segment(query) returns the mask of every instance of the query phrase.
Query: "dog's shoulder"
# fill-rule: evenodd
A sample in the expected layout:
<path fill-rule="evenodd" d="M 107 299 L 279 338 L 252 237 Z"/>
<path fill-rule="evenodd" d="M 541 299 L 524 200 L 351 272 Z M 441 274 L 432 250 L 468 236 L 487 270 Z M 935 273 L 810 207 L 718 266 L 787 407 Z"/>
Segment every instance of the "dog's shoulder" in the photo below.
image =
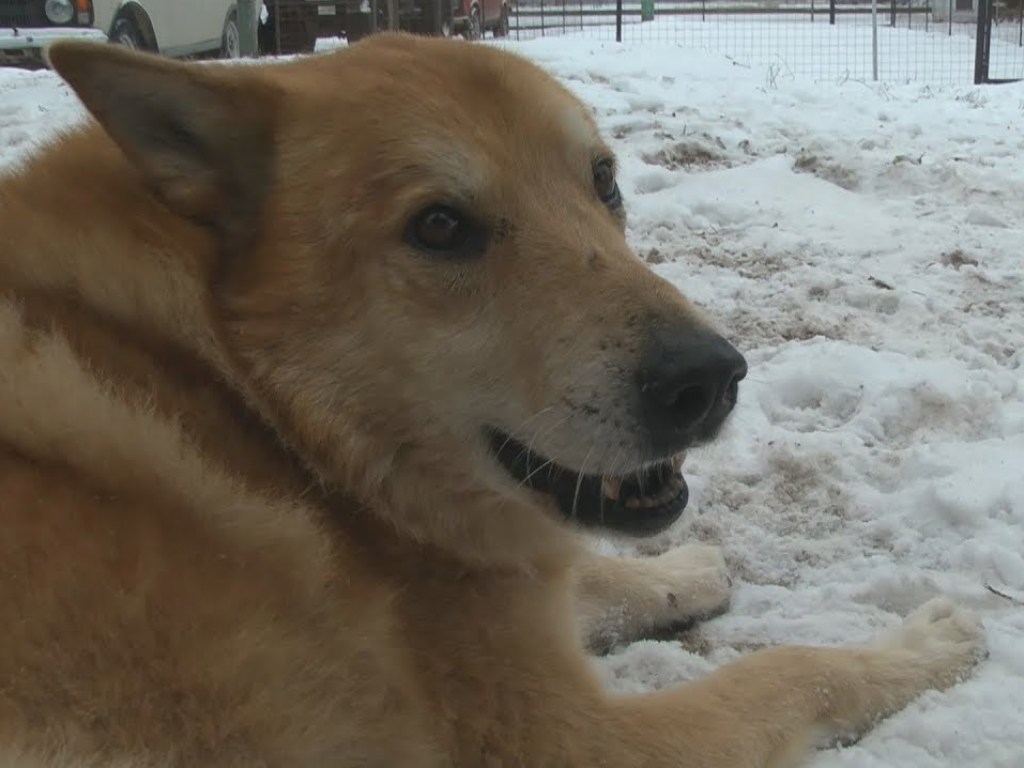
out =
<path fill-rule="evenodd" d="M 281 763 L 322 764 L 338 754 L 364 754 L 368 764 L 403 764 L 405 748 L 380 732 L 383 708 L 400 715 L 401 663 L 394 648 L 389 586 L 377 580 L 364 555 L 337 530 L 328 531 L 323 493 L 314 477 L 224 379 L 216 365 L 178 343 L 175 335 L 215 333 L 213 328 L 184 325 L 202 314 L 183 274 L 167 274 L 158 259 L 139 259 L 132 249 L 153 247 L 153 220 L 159 209 L 116 190 L 85 219 L 54 217 L 46 204 L 74 198 L 63 186 L 76 183 L 85 147 L 95 149 L 91 164 L 96 178 L 124 182 L 127 169 L 105 143 L 89 130 L 68 139 L 1 186 L 0 228 L 11 235 L 11 249 L 0 255 L 0 558 L 0 680 L 6 733 L 16 740 L 19 719 L 44 712 L 56 743 L 76 731 L 82 742 L 63 745 L 83 761 L 91 752 L 92 725 L 75 721 L 89 711 L 104 712 L 121 736 L 107 740 L 181 754 L 185 763 L 204 764 L 204 750 L 235 743 L 240 765 L 278 755 Z M 125 318 L 132 301 L 167 304 L 136 316 L 156 318 L 170 334 Z M 79 692 L 90 701 L 75 699 L 74 679 L 108 682 Z M 378 700 L 367 702 L 364 688 L 372 678 Z"/>
<path fill-rule="evenodd" d="M 171 349 L 145 345 L 133 332 L 55 298 L 25 295 L 0 299 L 0 505 L 5 533 L 0 544 L 0 614 L 7 629 L 0 641 L 0 675 L 6 682 L 0 705 L 13 705 L 18 717 L 44 711 L 55 729 L 83 726 L 62 720 L 93 710 L 116 714 L 117 741 L 182 751 L 197 765 L 208 747 L 236 743 L 240 762 L 275 755 L 314 765 L 338 754 L 365 754 L 370 763 L 396 748 L 395 765 L 403 764 L 403 750 L 375 726 L 387 708 L 392 725 L 401 712 L 402 658 L 394 647 L 389 587 L 378 582 L 343 536 L 327 533 L 319 505 L 305 500 L 297 483 L 303 473 L 283 460 L 266 429 L 237 416 L 242 409 L 207 370 L 186 359 L 168 367 Z M 107 680 L 109 685 L 82 691 L 90 701 L 68 700 L 68 679 Z M 72 751 L 81 758 L 92 750 L 87 727 Z M 364 689 L 370 679 L 380 700 L 367 702 Z M 179 714 L 172 724 L 161 713 Z"/>

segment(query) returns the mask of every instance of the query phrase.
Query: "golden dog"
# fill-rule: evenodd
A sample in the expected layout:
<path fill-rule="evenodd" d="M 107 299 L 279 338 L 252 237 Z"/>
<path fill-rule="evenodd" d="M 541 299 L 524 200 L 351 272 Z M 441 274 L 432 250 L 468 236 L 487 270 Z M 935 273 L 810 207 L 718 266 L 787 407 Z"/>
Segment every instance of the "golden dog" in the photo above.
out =
<path fill-rule="evenodd" d="M 627 248 L 614 160 L 584 106 L 534 65 L 488 46 L 380 35 L 342 52 L 275 65 L 232 68 L 174 63 L 108 46 L 58 43 L 49 58 L 96 120 L 64 136 L 0 185 L 0 763 L 4 766 L 610 766 L 774 767 L 793 761 L 818 732 L 856 733 L 928 689 L 949 686 L 966 673 L 983 652 L 975 619 L 939 598 L 873 645 L 847 649 L 781 647 L 755 653 L 693 684 L 648 695 L 611 697 L 591 673 L 583 648 L 723 608 L 730 585 L 719 550 L 695 545 L 651 560 L 602 559 L 585 553 L 577 530 L 596 525 L 636 535 L 660 530 L 677 518 L 687 500 L 679 466 L 685 449 L 713 437 L 734 404 L 746 363 L 671 286 L 649 271 Z"/>

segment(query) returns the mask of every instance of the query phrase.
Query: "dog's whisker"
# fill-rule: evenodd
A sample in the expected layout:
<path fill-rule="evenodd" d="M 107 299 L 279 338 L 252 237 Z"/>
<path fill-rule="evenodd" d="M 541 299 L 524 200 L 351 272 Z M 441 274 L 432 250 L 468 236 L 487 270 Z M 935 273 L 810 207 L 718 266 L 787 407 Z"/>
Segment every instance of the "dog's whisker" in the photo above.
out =
<path fill-rule="evenodd" d="M 529 467 L 529 458 L 533 453 L 532 445 L 536 440 L 545 430 L 543 425 L 536 429 L 528 442 L 522 444 L 522 449 L 516 457 L 515 461 L 526 459 L 528 469 Z M 565 417 L 548 426 L 546 431 L 549 432 L 557 428 L 566 421 L 568 417 Z M 522 423 L 524 424 L 548 411 L 552 410 L 554 406 L 549 406 L 526 420 Z M 499 452 L 505 448 L 509 443 L 516 439 L 510 434 L 499 449 Z M 531 475 L 537 470 L 530 470 Z M 544 468 L 543 465 L 538 469 Z M 545 462 L 546 465 L 551 462 Z"/>
<path fill-rule="evenodd" d="M 512 439 L 512 435 L 519 433 L 532 421 L 540 417 L 553 410 L 555 406 L 547 406 L 528 417 L 515 429 L 507 434 L 506 438 L 499 448 L 499 451 L 504 450 Z"/>
<path fill-rule="evenodd" d="M 537 439 L 543 434 L 549 434 L 558 428 L 568 420 L 569 416 L 565 416 L 547 427 L 546 429 L 542 426 L 535 430 L 529 441 L 524 444 L 524 449 L 520 454 L 520 458 L 534 454 L 533 446 Z"/>
<path fill-rule="evenodd" d="M 517 487 L 521 488 L 527 485 L 531 478 L 544 469 L 556 465 L 552 459 L 547 459 L 536 467 L 530 467 L 528 462 L 528 474 L 521 480 L 520 480 Z M 528 460 L 530 456 L 534 454 L 531 446 L 524 445 L 517 457 L 516 462 L 525 457 Z M 548 431 L 556 429 L 569 418 L 565 417 L 549 426 Z M 537 429 L 531 440 L 531 444 L 539 435 L 543 431 L 543 427 Z M 508 437 L 503 445 L 507 445 L 512 438 Z M 544 410 L 550 410 L 550 407 Z"/>
<path fill-rule="evenodd" d="M 555 464 L 554 460 L 546 460 L 535 469 L 532 470 L 520 481 L 519 486 L 521 487 L 525 485 L 539 472 L 546 468 Z"/>
<path fill-rule="evenodd" d="M 623 458 L 622 456 L 623 452 L 621 445 L 617 447 L 613 460 L 608 464 L 611 467 L 610 476 L 621 476 L 624 467 Z"/>
<path fill-rule="evenodd" d="M 576 518 L 577 506 L 580 492 L 587 464 L 593 451 L 593 444 L 584 459 L 579 472 L 577 474 L 577 479 L 573 501 L 571 507 L 571 516 L 574 520 Z"/>

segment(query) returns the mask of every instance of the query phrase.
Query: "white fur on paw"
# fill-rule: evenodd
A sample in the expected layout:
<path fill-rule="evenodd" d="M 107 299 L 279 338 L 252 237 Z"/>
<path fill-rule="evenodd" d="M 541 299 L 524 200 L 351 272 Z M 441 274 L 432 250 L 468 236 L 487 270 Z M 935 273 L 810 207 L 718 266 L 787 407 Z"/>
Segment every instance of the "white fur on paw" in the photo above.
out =
<path fill-rule="evenodd" d="M 882 647 L 911 653 L 915 660 L 924 663 L 933 677 L 933 684 L 940 687 L 951 685 L 964 677 L 970 669 L 987 655 L 982 628 L 976 616 L 947 598 L 940 597 L 931 600 L 920 607 L 905 619 L 902 626 L 882 638 L 878 644 Z"/>
<path fill-rule="evenodd" d="M 717 546 L 701 545 L 685 545 L 667 552 L 653 559 L 651 564 L 656 567 L 657 586 L 665 595 L 668 618 L 680 621 L 712 615 L 723 611 L 729 604 L 732 584 L 721 549 Z"/>

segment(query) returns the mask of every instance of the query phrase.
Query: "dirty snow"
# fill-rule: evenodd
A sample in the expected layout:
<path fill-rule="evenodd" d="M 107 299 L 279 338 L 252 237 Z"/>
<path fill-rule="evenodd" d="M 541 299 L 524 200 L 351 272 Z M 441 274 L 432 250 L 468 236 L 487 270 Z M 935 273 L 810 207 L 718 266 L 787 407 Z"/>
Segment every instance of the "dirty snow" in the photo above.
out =
<path fill-rule="evenodd" d="M 693 678 L 754 648 L 779 643 L 839 644 L 867 639 L 934 594 L 947 592 L 982 614 L 992 654 L 971 680 L 945 693 L 927 694 L 853 746 L 819 752 L 813 768 L 1024 768 L 1024 607 L 985 588 L 1024 600 L 1024 292 L 1021 220 L 1024 195 L 1024 85 L 977 88 L 814 83 L 667 45 L 547 39 L 508 44 L 544 65 L 591 105 L 622 159 L 621 182 L 631 214 L 630 237 L 637 251 L 704 308 L 747 355 L 752 367 L 734 419 L 720 442 L 687 460 L 693 500 L 684 522 L 641 548 L 648 552 L 693 539 L 722 544 L 737 580 L 732 611 L 673 640 L 638 642 L 595 662 L 610 687 L 644 691 Z M 49 135 L 81 117 L 73 98 L 50 74 L 0 70 L 0 169 L 18 162 Z"/>

